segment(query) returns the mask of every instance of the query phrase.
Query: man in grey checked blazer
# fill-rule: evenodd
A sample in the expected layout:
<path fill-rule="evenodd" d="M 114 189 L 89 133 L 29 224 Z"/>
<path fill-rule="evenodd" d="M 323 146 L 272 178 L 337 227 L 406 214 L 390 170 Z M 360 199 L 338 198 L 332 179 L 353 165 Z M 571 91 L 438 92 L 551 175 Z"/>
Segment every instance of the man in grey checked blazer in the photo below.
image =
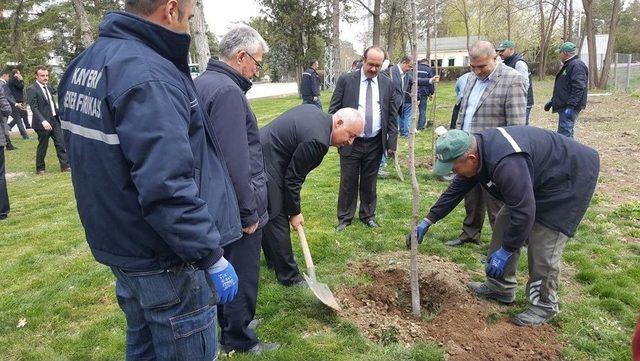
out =
<path fill-rule="evenodd" d="M 469 52 L 472 72 L 468 78 L 465 88 L 456 125 L 456 128 L 474 133 L 490 128 L 515 125 L 524 125 L 527 102 L 526 94 L 525 79 L 519 72 L 497 61 L 497 56 L 494 46 L 488 41 L 478 41 L 471 48 Z M 481 230 L 484 222 L 485 208 L 488 214 L 490 223 L 493 228 L 495 216 L 502 206 L 501 202 L 492 197 L 478 186 L 466 195 L 465 200 L 466 217 L 463 222 L 462 234 L 456 239 L 445 243 L 451 246 L 457 246 L 468 242 L 479 243 Z"/>

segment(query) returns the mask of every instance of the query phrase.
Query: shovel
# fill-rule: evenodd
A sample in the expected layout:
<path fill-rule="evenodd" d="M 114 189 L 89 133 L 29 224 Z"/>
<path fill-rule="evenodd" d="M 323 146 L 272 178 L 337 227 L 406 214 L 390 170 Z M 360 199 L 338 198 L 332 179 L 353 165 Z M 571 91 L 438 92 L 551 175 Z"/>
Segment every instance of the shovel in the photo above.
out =
<path fill-rule="evenodd" d="M 316 280 L 315 269 L 302 224 L 297 227 L 307 269 L 309 276 L 303 273 L 304 278 L 309 287 L 317 298 L 326 305 L 335 310 L 342 310 L 330 289 L 326 284 L 321 283 Z"/>

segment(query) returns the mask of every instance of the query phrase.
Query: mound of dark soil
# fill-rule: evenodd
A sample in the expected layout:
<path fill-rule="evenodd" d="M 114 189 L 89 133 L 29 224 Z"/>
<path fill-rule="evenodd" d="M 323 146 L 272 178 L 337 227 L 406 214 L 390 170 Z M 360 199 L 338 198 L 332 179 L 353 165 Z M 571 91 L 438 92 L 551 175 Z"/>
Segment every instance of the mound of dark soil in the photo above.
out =
<path fill-rule="evenodd" d="M 408 345 L 420 340 L 437 342 L 444 345 L 450 360 L 549 360 L 558 359 L 562 344 L 557 338 L 555 326 L 549 325 L 538 327 L 518 327 L 511 323 L 506 313 L 510 311 L 510 307 L 478 299 L 467 291 L 466 284 L 469 280 L 468 274 L 457 265 L 434 256 L 419 255 L 420 294 L 423 317 L 416 320 L 411 313 L 411 306 L 409 276 L 409 255 L 405 251 L 378 256 L 363 263 L 349 265 L 352 272 L 370 277 L 371 283 L 350 288 L 338 289 L 335 294 L 343 308 L 340 315 L 357 325 L 363 334 L 372 340 L 386 344 L 396 342 Z"/>

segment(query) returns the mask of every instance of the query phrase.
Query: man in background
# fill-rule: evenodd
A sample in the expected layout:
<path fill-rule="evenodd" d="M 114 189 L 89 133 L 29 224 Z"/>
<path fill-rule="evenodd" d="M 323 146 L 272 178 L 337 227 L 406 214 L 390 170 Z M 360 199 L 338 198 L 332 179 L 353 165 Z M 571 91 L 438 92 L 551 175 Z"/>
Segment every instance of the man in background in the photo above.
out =
<path fill-rule="evenodd" d="M 322 105 L 320 101 L 320 78 L 317 71 L 319 65 L 318 61 L 314 59 L 310 63 L 309 68 L 304 71 L 302 75 L 301 84 L 301 93 L 303 101 L 303 104 L 314 104 L 322 110 Z"/>
<path fill-rule="evenodd" d="M 499 45 L 496 49 L 504 64 L 518 71 L 525 79 L 525 86 L 527 89 L 527 102 L 526 113 L 525 117 L 527 126 L 529 123 L 529 119 L 532 107 L 534 103 L 534 98 L 531 75 L 528 64 L 524 59 L 522 54 L 515 52 L 515 43 L 510 40 L 505 40 L 499 44 Z"/>

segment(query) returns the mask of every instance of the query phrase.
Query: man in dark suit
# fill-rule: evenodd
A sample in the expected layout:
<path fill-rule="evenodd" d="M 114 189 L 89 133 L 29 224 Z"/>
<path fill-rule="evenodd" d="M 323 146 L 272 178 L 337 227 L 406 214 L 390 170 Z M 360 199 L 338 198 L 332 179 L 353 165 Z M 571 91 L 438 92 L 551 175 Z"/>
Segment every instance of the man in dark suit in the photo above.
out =
<path fill-rule="evenodd" d="M 288 286 L 304 283 L 293 255 L 289 230 L 289 223 L 295 229 L 304 223 L 301 207 L 300 192 L 306 176 L 321 163 L 330 146 L 341 147 L 350 146 L 364 128 L 362 115 L 355 109 L 339 109 L 332 116 L 322 112 L 315 105 L 303 104 L 289 110 L 260 130 L 260 135 L 267 174 L 267 184 L 269 196 L 269 221 L 263 231 L 263 250 L 267 261 L 274 269 L 279 283 Z"/>
<path fill-rule="evenodd" d="M 36 173 L 42 176 L 45 172 L 45 158 L 49 142 L 49 137 L 53 139 L 61 169 L 62 172 L 70 171 L 67 152 L 64 144 L 63 135 L 58 116 L 58 109 L 51 92 L 48 87 L 48 69 L 41 65 L 36 67 L 36 82 L 27 89 L 27 98 L 33 114 L 32 121 L 33 128 L 38 135 L 38 143 L 36 157 Z"/>
<path fill-rule="evenodd" d="M 12 69 L 8 82 L 9 88 L 16 102 L 16 105 L 13 110 L 12 116 L 13 120 L 8 124 L 11 128 L 17 125 L 24 139 L 29 139 L 26 129 L 30 128 L 30 125 L 28 121 L 28 114 L 26 109 L 26 105 L 24 97 L 24 81 L 19 69 Z"/>
<path fill-rule="evenodd" d="M 0 88 L 2 88 L 2 92 L 11 109 L 15 106 L 16 102 L 8 86 L 7 81 L 9 79 L 7 70 L 2 70 L 0 73 Z M 4 122 L 0 129 L 3 132 L 5 140 L 7 150 L 13 150 L 17 148 L 12 145 L 10 138 L 10 128 L 7 124 L 8 116 L 5 116 L 3 122 Z"/>
<path fill-rule="evenodd" d="M 4 151 L 6 146 L 5 131 L 0 131 L 0 220 L 6 219 L 10 210 L 10 207 L 7 189 L 7 185 L 5 175 L 5 162 Z M 0 86 L 0 130 L 5 130 L 4 129 L 6 124 L 6 118 L 11 112 L 11 107 L 4 92 L 4 88 Z"/>
<path fill-rule="evenodd" d="M 385 76 L 378 76 L 385 57 L 384 50 L 376 46 L 366 49 L 363 58 L 363 66 L 360 71 L 344 74 L 339 78 L 330 103 L 329 113 L 332 114 L 341 108 L 348 107 L 357 109 L 365 120 L 364 132 L 349 146 L 339 149 L 341 174 L 337 210 L 338 224 L 337 231 L 341 231 L 351 224 L 357 204 L 358 190 L 360 195 L 359 219 L 369 227 L 380 227 L 375 219 L 377 174 L 382 155 L 385 153 L 392 157 L 395 152 L 397 140 L 397 107 L 395 89 L 390 79 Z"/>

